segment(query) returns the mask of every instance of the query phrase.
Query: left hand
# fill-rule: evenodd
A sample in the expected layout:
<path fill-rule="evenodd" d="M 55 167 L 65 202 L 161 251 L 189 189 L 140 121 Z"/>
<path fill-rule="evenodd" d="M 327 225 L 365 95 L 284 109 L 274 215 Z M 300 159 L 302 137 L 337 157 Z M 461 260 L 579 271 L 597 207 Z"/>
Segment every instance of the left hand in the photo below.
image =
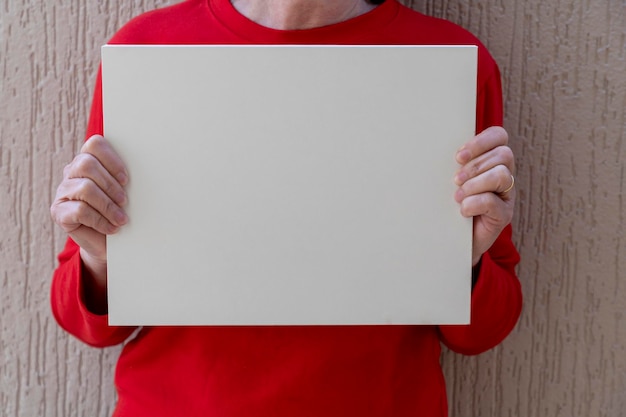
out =
<path fill-rule="evenodd" d="M 472 260 L 474 266 L 479 262 L 483 253 L 487 251 L 495 241 L 504 228 L 511 222 L 513 216 L 515 199 L 515 191 L 513 174 L 515 167 L 513 151 L 507 146 L 508 140 L 508 133 L 501 127 L 490 127 L 477 135 L 458 150 L 456 156 L 457 162 L 461 165 L 455 176 L 455 182 L 458 188 L 455 194 L 455 199 L 460 205 L 461 214 L 466 217 L 473 217 L 474 227 Z"/>

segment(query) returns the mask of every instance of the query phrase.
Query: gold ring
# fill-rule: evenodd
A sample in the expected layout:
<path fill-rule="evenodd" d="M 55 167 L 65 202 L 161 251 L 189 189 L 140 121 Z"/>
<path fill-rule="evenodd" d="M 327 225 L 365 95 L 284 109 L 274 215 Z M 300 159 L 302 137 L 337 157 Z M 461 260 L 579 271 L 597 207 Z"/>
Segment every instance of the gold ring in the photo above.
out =
<path fill-rule="evenodd" d="M 511 179 L 512 181 L 510 186 L 505 190 L 500 193 L 501 194 L 505 194 L 512 190 L 515 184 L 515 179 L 513 175 L 511 175 Z"/>

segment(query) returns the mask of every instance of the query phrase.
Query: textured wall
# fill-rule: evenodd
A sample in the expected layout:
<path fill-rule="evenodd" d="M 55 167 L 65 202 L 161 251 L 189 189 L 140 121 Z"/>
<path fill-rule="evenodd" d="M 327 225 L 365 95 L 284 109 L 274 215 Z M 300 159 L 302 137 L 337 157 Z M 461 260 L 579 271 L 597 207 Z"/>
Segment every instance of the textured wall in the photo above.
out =
<path fill-rule="evenodd" d="M 626 272 L 623 195 L 626 123 L 626 3 L 622 0 L 525 0 L 404 1 L 419 10 L 455 21 L 475 32 L 487 44 L 502 68 L 506 99 L 506 122 L 518 160 L 518 210 L 514 222 L 517 242 L 523 258 L 519 271 L 526 298 L 525 309 L 519 326 L 503 345 L 478 357 L 468 358 L 447 353 L 442 357 L 449 384 L 452 417 L 559 416 L 626 416 Z M 112 376 L 118 349 L 99 350 L 87 348 L 58 330 L 48 308 L 49 279 L 64 238 L 49 220 L 48 208 L 64 167 L 81 144 L 100 45 L 130 16 L 167 3 L 161 0 L 112 2 L 0 0 L 0 323 L 0 416 L 109 416 L 114 402 Z"/>
<path fill-rule="evenodd" d="M 506 101 L 505 125 L 512 135 L 512 146 L 518 158 L 518 210 L 514 221 L 516 237 L 523 259 L 519 272 L 525 295 L 525 309 L 517 330 L 501 347 L 477 358 L 469 359 L 448 355 L 444 358 L 454 416 L 626 416 L 626 243 L 624 216 L 626 141 L 626 2 L 622 0 L 559 0 L 552 2 L 537 0 L 514 1 L 504 0 L 478 1 L 413 1 L 430 14 L 444 16 L 470 29 L 488 45 L 503 70 Z"/>

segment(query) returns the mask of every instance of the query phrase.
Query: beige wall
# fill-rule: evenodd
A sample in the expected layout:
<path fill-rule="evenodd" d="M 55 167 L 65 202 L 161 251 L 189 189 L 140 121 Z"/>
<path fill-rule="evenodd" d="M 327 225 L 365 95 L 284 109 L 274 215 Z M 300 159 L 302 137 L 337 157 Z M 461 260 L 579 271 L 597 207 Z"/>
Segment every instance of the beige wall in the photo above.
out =
<path fill-rule="evenodd" d="M 506 122 L 518 160 L 517 182 L 519 199 L 514 226 L 523 261 L 518 269 L 525 294 L 525 309 L 518 327 L 502 346 L 478 357 L 466 358 L 446 352 L 443 359 L 449 385 L 452 417 L 625 416 L 626 410 L 626 238 L 624 231 L 626 133 L 626 3 L 622 0 L 517 0 L 410 1 L 416 9 L 454 20 L 476 33 L 489 47 L 502 68 L 506 99 Z M 99 46 L 130 16 L 167 2 L 159 0 L 138 0 L 121 2 L 65 0 L 49 2 L 6 0 L 0 1 L 0 241 L 0 416 L 109 416 L 115 399 L 111 379 L 118 349 L 96 350 L 83 346 L 58 330 L 47 306 L 50 276 L 64 238 L 50 222 L 48 210 L 64 164 L 70 160 L 82 138 Z"/>

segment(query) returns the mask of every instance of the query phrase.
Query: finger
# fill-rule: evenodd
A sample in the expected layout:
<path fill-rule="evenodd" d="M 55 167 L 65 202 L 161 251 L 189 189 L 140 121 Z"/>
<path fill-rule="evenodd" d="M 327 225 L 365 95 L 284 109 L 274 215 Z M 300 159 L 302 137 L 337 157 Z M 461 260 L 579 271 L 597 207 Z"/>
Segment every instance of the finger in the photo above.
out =
<path fill-rule="evenodd" d="M 90 179 L 85 178 L 76 178 L 63 181 L 57 191 L 57 195 L 55 199 L 56 207 L 64 203 L 73 201 L 83 203 L 95 212 L 99 216 L 107 220 L 107 222 L 115 226 L 121 226 L 127 223 L 128 219 L 126 214 L 122 208 L 118 205 L 99 187 Z M 62 206 L 65 207 L 77 207 L 76 206 Z M 88 226 L 93 227 L 89 223 Z"/>
<path fill-rule="evenodd" d="M 459 164 L 464 165 L 470 161 L 490 150 L 500 146 L 505 146 L 508 142 L 508 134 L 504 128 L 497 126 L 493 126 L 481 132 L 465 144 L 457 151 L 456 158 Z"/>
<path fill-rule="evenodd" d="M 469 196 L 462 201 L 460 207 L 461 214 L 465 217 L 481 217 L 483 223 L 492 225 L 495 230 L 499 230 L 511 222 L 513 215 L 513 205 L 511 201 L 505 201 L 501 199 L 496 195 L 492 193 L 483 193 Z"/>
<path fill-rule="evenodd" d="M 512 150 L 507 146 L 501 145 L 503 146 L 498 146 L 484 153 L 469 161 L 458 170 L 455 176 L 455 183 L 460 186 L 470 179 L 480 175 L 500 165 L 507 167 L 510 172 L 514 172 L 515 168 L 514 156 Z"/>
<path fill-rule="evenodd" d="M 93 135 L 84 144 L 81 149 L 81 153 L 85 153 L 93 155 L 110 174 L 113 177 L 123 186 L 127 184 L 128 180 L 128 173 L 124 163 L 121 158 L 106 139 L 102 136 L 98 135 Z"/>
<path fill-rule="evenodd" d="M 96 210 L 88 204 L 82 201 L 70 200 L 54 203 L 50 211 L 55 222 L 67 233 L 71 235 L 81 227 L 86 226 L 94 230 L 103 235 L 112 234 L 118 231 L 119 227 L 111 223 Z"/>
<path fill-rule="evenodd" d="M 88 153 L 80 153 L 74 159 L 65 169 L 64 175 L 67 180 L 80 179 L 86 179 L 91 181 L 107 195 L 111 199 L 121 206 L 127 203 L 127 196 L 120 182 L 115 178 L 109 172 L 96 157 Z"/>
<path fill-rule="evenodd" d="M 514 185 L 514 179 L 508 167 L 502 165 L 498 165 L 475 177 L 468 180 L 461 185 L 455 195 L 456 201 L 460 203 L 465 199 L 470 196 L 488 193 L 491 193 L 504 200 L 511 200 L 514 196 L 514 191 L 512 185 Z"/>
<path fill-rule="evenodd" d="M 511 222 L 513 214 L 512 202 L 505 202 L 499 199 L 492 193 L 487 193 L 484 195 L 472 196 L 466 200 L 462 209 L 469 217 L 473 217 L 473 234 L 472 255 L 473 265 L 477 264 L 484 253 L 491 247 L 507 224 Z M 481 215 L 473 215 L 481 212 L 485 213 Z"/>

